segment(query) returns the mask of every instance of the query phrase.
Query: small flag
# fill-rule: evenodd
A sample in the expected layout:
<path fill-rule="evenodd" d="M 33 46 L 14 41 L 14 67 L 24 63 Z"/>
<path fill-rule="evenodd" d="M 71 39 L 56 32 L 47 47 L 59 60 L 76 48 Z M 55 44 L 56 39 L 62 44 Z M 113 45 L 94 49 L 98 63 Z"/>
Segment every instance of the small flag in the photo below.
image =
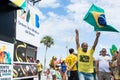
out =
<path fill-rule="evenodd" d="M 106 19 L 104 11 L 102 8 L 98 7 L 97 6 L 93 4 L 90 8 L 86 15 L 85 14 L 84 21 L 85 21 L 91 25 L 94 26 L 94 30 L 97 31 L 106 31 L 119 32 L 119 31 L 114 28 L 110 25 L 108 25 Z"/>
<path fill-rule="evenodd" d="M 116 51 L 117 51 L 117 49 L 116 45 L 113 44 L 111 48 L 110 47 L 110 52 L 112 56 L 113 56 Z"/>
<path fill-rule="evenodd" d="M 12 3 L 21 8 L 24 9 L 26 8 L 26 0 L 10 0 Z"/>

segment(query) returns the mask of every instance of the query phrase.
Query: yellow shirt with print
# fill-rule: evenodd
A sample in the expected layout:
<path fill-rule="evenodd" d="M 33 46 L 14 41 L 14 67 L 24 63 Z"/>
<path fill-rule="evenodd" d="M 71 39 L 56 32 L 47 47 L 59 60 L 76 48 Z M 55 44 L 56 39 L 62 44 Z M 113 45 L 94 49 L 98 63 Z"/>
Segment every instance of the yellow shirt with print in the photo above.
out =
<path fill-rule="evenodd" d="M 92 49 L 88 50 L 86 53 L 82 51 L 82 48 L 78 48 L 78 70 L 79 72 L 92 73 L 94 72 L 93 65 L 93 56 L 94 50 Z"/>
<path fill-rule="evenodd" d="M 77 60 L 77 58 L 74 54 L 70 54 L 70 55 L 66 57 L 65 62 L 66 62 L 68 66 L 72 66 Z M 76 64 L 72 69 L 71 71 L 76 71 L 77 69 Z M 68 70 L 69 70 L 69 69 L 68 68 Z"/>

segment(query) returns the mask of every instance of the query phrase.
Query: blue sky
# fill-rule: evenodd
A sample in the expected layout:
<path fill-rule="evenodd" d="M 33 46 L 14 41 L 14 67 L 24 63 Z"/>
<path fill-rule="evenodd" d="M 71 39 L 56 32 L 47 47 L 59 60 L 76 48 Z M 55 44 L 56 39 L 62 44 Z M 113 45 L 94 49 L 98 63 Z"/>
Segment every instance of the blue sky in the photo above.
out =
<path fill-rule="evenodd" d="M 119 12 L 120 4 L 120 0 L 114 0 L 116 1 L 111 0 L 107 1 L 109 0 L 41 0 L 37 6 L 39 9 L 41 14 L 41 18 L 40 37 L 40 41 L 44 36 L 48 35 L 51 36 L 54 40 L 55 44 L 48 49 L 47 56 L 47 66 L 52 56 L 56 56 L 59 60 L 60 57 L 64 58 L 69 54 L 67 49 L 66 46 L 68 46 L 68 48 L 74 48 L 76 51 L 75 36 L 75 29 L 77 28 L 79 31 L 80 43 L 84 42 L 88 42 L 89 46 L 89 48 L 92 46 L 95 39 L 96 33 L 93 29 L 93 27 L 84 21 L 83 22 L 83 18 L 92 4 L 93 3 L 98 6 L 104 9 L 107 21 L 108 24 L 113 25 L 116 29 L 120 31 L 120 15 L 119 17 L 120 10 Z M 111 48 L 112 44 L 115 44 L 119 49 L 120 45 L 120 33 L 110 32 L 101 32 L 101 34 L 98 45 L 97 46 L 94 55 L 94 57 L 98 58 L 97 57 L 101 48 L 105 47 L 106 48 L 108 53 L 110 53 L 109 50 Z M 45 51 L 45 46 L 42 44 L 40 44 L 38 51 L 37 58 L 43 63 Z"/>

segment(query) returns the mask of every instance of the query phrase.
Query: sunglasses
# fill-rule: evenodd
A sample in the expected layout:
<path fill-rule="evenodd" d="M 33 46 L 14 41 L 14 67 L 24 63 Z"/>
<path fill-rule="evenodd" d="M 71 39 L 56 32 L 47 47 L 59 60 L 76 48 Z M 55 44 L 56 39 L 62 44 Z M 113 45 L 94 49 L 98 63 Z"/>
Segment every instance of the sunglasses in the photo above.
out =
<path fill-rule="evenodd" d="M 105 52 L 107 51 L 103 51 L 101 52 Z"/>

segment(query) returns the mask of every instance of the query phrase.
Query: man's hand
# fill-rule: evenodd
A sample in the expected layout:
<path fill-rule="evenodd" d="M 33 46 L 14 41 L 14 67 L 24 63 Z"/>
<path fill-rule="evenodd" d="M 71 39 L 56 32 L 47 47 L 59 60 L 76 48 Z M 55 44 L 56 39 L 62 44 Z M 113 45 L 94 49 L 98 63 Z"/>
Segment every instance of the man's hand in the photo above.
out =
<path fill-rule="evenodd" d="M 96 36 L 94 43 L 92 47 L 93 50 L 95 50 L 96 46 L 97 45 L 100 34 L 100 32 L 98 32 L 97 31 Z"/>
<path fill-rule="evenodd" d="M 78 30 L 76 28 L 75 30 L 76 34 L 78 34 Z"/>
<path fill-rule="evenodd" d="M 99 31 L 98 33 L 97 31 L 96 36 L 99 37 L 101 33 Z"/>
<path fill-rule="evenodd" d="M 95 70 L 96 75 L 97 73 L 98 75 L 98 71 L 99 72 L 97 68 Z"/>
<path fill-rule="evenodd" d="M 75 41 L 76 39 L 76 48 L 77 50 L 80 46 L 79 41 L 79 34 L 78 29 L 75 29 L 76 37 Z"/>

